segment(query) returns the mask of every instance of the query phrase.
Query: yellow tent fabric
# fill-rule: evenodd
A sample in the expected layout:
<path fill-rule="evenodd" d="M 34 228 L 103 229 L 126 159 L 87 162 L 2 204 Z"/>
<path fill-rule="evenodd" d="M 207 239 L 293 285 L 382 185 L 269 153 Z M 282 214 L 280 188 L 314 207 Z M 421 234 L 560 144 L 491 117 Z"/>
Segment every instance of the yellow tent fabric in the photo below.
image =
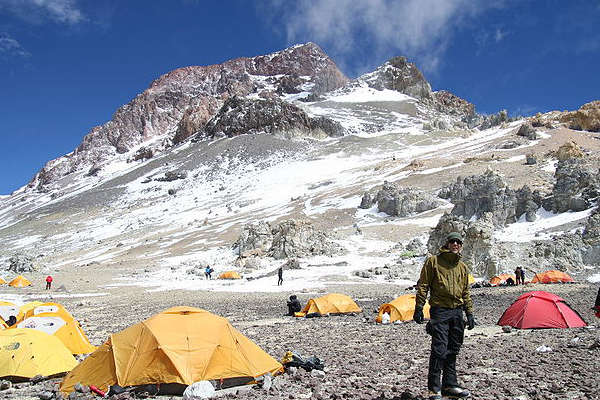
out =
<path fill-rule="evenodd" d="M 495 276 L 490 279 L 489 283 L 493 285 L 498 285 L 502 283 L 506 282 L 507 279 L 510 278 L 516 283 L 516 279 L 514 274 L 503 273 Z"/>
<path fill-rule="evenodd" d="M 6 284 L 7 283 L 4 279 L 0 277 L 0 286 L 2 284 Z"/>
<path fill-rule="evenodd" d="M 468 274 L 468 284 L 470 285 L 475 283 L 475 279 L 473 275 L 472 274 Z"/>
<path fill-rule="evenodd" d="M 9 328 L 9 327 L 1 317 L 0 319 L 0 329 L 5 329 Z"/>
<path fill-rule="evenodd" d="M 401 321 L 407 321 L 412 320 L 416 304 L 416 294 L 407 294 L 398 297 L 389 303 L 382 304 L 379 308 L 378 316 L 376 318 L 376 322 L 381 323 L 384 312 L 390 314 L 390 322 Z M 429 314 L 430 306 L 427 300 L 423 310 L 424 317 L 428 319 L 430 318 L 430 312 Z"/>
<path fill-rule="evenodd" d="M 176 383 L 188 385 L 201 380 L 210 380 L 247 377 L 252 379 L 267 373 L 277 374 L 283 372 L 283 366 L 233 327 L 228 320 L 201 309 L 190 307 L 174 307 L 158 314 L 142 322 L 111 335 L 106 343 L 100 347 L 67 375 L 61 384 L 60 390 L 65 393 L 70 393 L 77 382 L 87 385 L 94 385 L 105 391 L 109 385 L 117 384 L 123 386 L 163 383 Z"/>
<path fill-rule="evenodd" d="M 52 313 L 63 314 L 73 318 L 73 317 L 62 304 L 53 302 L 44 302 L 46 303 L 35 304 L 37 305 L 28 306 L 24 314 L 24 318 L 27 318 L 36 315 L 44 313 Z M 39 303 L 38 301 L 34 303 Z"/>
<path fill-rule="evenodd" d="M 14 380 L 12 381 L 26 380 L 37 375 L 48 376 L 56 376 L 69 371 L 76 366 L 77 362 L 66 347 L 56 338 L 43 332 L 29 329 L 7 329 L 0 331 L 0 378 Z"/>
<path fill-rule="evenodd" d="M 77 321 L 69 314 L 59 312 L 57 313 L 42 313 L 27 318 L 15 325 L 19 328 L 27 328 L 45 332 L 46 333 L 55 336 L 69 349 L 72 354 L 86 354 L 91 353 L 97 349 L 92 345 Z"/>
<path fill-rule="evenodd" d="M 335 293 L 331 293 L 321 297 L 309 299 L 304 309 L 300 312 L 294 314 L 298 317 L 303 317 L 309 314 L 316 313 L 321 315 L 332 314 L 355 313 L 362 312 L 362 309 L 347 295 Z"/>
<path fill-rule="evenodd" d="M 241 279 L 241 277 L 238 272 L 234 271 L 225 271 L 218 276 L 218 279 Z"/>
<path fill-rule="evenodd" d="M 14 303 L 5 301 L 0 301 L 0 317 L 5 321 L 7 321 L 11 315 L 16 317 L 18 314 L 19 309 Z"/>
<path fill-rule="evenodd" d="M 20 275 L 16 277 L 9 283 L 10 286 L 18 288 L 23 287 L 30 286 L 31 284 L 31 282 L 21 275 Z"/>
<path fill-rule="evenodd" d="M 25 319 L 28 311 L 33 309 L 34 308 L 43 304 L 42 302 L 38 301 L 34 301 L 26 303 L 19 307 L 19 311 L 17 317 L 16 315 L 17 321 L 18 322 L 19 322 Z"/>

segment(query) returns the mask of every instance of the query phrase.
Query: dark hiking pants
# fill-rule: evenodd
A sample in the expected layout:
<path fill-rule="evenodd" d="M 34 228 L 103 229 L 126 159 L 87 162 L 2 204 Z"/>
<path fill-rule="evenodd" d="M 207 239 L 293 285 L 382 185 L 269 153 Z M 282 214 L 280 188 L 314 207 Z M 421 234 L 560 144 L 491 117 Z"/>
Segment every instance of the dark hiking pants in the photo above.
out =
<path fill-rule="evenodd" d="M 456 358 L 461 346 L 463 342 L 464 332 L 463 310 L 460 308 L 451 309 L 438 307 L 432 307 L 430 310 L 431 319 L 429 325 L 428 333 L 432 336 L 431 354 L 430 354 L 428 378 L 428 390 L 435 392 L 439 392 L 442 387 L 449 387 L 458 386 L 456 371 Z"/>

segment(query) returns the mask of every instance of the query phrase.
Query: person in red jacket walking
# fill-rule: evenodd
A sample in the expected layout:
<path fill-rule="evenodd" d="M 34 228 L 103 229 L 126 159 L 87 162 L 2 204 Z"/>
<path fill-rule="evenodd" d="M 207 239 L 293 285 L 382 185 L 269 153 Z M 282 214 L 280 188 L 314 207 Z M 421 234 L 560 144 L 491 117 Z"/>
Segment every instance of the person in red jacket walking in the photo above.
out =
<path fill-rule="evenodd" d="M 51 288 L 51 286 L 53 279 L 50 275 L 46 277 L 46 290 L 52 289 Z"/>

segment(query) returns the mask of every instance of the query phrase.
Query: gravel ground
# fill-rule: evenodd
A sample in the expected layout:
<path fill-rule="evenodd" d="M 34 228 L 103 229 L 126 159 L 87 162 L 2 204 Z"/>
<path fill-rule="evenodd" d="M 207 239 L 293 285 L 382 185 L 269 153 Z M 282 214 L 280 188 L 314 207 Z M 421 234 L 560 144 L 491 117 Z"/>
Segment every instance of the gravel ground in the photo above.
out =
<path fill-rule="evenodd" d="M 177 291 L 149 293 L 140 288 L 114 290 L 107 296 L 80 298 L 58 298 L 80 321 L 92 342 L 97 345 L 106 340 L 109 334 L 123 329 L 169 307 L 183 305 L 199 307 L 228 318 L 234 326 L 278 360 L 288 351 L 292 350 L 306 356 L 314 355 L 325 361 L 325 375 L 318 376 L 300 369 L 277 377 L 271 391 L 253 390 L 226 394 L 225 399 L 422 399 L 426 392 L 426 379 L 430 341 L 422 326 L 413 322 L 389 325 L 377 325 L 372 322 L 379 305 L 404 292 L 402 288 L 392 285 L 335 285 L 328 291 L 350 294 L 363 309 L 363 313 L 355 316 L 337 316 L 308 319 L 298 319 L 284 316 L 287 293 L 228 293 Z M 478 326 L 467 332 L 458 362 L 459 380 L 473 392 L 473 399 L 600 399 L 600 360 L 600 332 L 592 327 L 576 329 L 514 330 L 506 334 L 495 324 L 505 309 L 522 293 L 533 290 L 544 290 L 560 295 L 591 324 L 596 324 L 591 308 L 598 288 L 590 284 L 536 285 L 515 287 L 472 289 Z M 0 391 L 0 398 L 15 399 L 36 399 L 55 388 L 57 380 L 48 380 L 43 382 L 15 384 L 9 389 Z M 320 293 L 297 293 L 302 303 Z M 31 288 L 31 297 L 43 299 L 44 290 Z M 541 345 L 552 347 L 552 352 L 543 353 L 535 351 Z M 92 397 L 79 393 L 79 398 Z"/>

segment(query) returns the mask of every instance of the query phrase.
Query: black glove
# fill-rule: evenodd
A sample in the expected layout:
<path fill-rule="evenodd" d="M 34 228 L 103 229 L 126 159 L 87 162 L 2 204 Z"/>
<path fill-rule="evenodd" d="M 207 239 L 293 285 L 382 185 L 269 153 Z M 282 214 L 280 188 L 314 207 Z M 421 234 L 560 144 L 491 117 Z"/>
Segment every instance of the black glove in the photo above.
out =
<path fill-rule="evenodd" d="M 473 314 L 467 314 L 467 328 L 468 330 L 472 330 L 474 328 L 475 324 L 475 320 Z"/>
<path fill-rule="evenodd" d="M 416 323 L 421 324 L 422 324 L 424 320 L 423 309 L 420 307 L 416 307 L 414 312 L 413 319 Z"/>

